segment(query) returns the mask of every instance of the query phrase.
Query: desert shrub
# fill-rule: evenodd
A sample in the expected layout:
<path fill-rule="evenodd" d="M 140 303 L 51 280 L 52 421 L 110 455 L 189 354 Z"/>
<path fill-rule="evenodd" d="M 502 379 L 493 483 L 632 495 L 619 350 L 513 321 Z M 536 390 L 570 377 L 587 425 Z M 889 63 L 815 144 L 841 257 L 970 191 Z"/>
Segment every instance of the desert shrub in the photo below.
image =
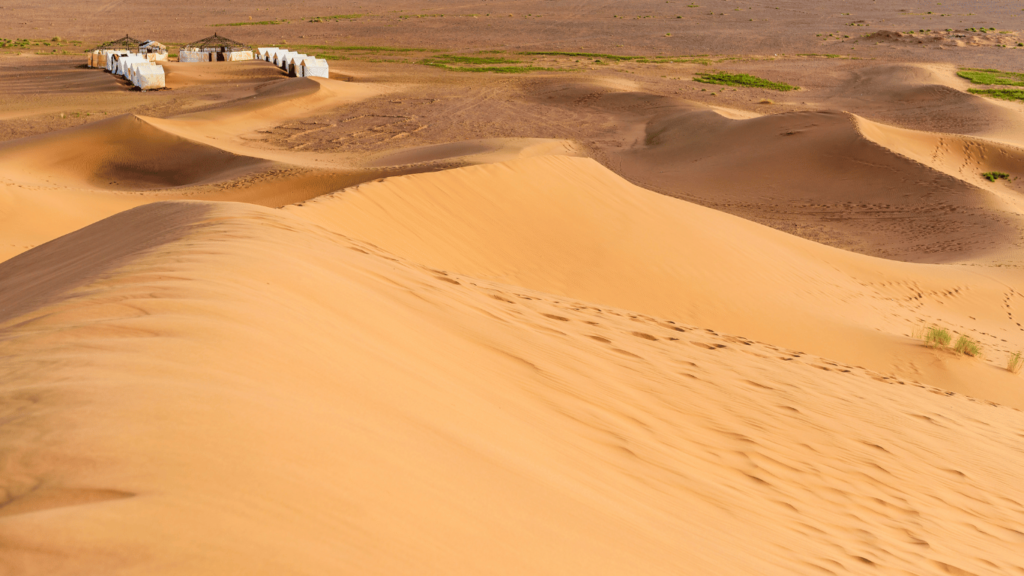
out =
<path fill-rule="evenodd" d="M 1000 172 L 987 172 L 982 174 L 983 177 L 987 179 L 991 182 L 995 182 L 998 179 L 1009 179 L 1010 175 L 1006 173 Z"/>
<path fill-rule="evenodd" d="M 969 337 L 965 335 L 961 335 L 957 340 L 954 346 L 954 349 L 957 353 L 974 357 L 980 355 L 980 349 L 978 343 L 973 340 Z"/>
<path fill-rule="evenodd" d="M 925 330 L 924 339 L 927 345 L 934 347 L 945 347 L 949 345 L 952 339 L 952 338 L 948 330 L 944 328 L 934 327 L 930 327 Z"/>
<path fill-rule="evenodd" d="M 1022 351 L 1017 351 L 1009 356 L 1007 363 L 1007 369 L 1014 374 L 1018 374 L 1024 366 L 1024 358 L 1022 358 Z"/>

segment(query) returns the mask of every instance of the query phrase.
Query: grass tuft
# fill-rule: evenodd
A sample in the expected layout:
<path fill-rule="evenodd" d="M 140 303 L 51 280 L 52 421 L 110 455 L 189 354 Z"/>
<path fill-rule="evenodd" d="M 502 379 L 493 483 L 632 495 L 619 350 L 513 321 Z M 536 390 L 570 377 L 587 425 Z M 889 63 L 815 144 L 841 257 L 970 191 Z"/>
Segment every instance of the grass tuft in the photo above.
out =
<path fill-rule="evenodd" d="M 1007 363 L 1007 370 L 1014 374 L 1018 374 L 1024 366 L 1024 358 L 1021 351 L 1017 351 L 1009 356 Z"/>
<path fill-rule="evenodd" d="M 944 328 L 934 327 L 930 327 L 925 330 L 924 339 L 927 345 L 933 347 L 939 347 L 943 348 L 949 345 L 952 339 L 952 338 L 948 330 Z"/>
<path fill-rule="evenodd" d="M 982 174 L 982 176 L 991 182 L 994 182 L 998 179 L 1009 179 L 1010 175 L 1006 173 L 1002 172 L 987 172 Z"/>
<path fill-rule="evenodd" d="M 980 349 L 978 343 L 973 340 L 969 337 L 965 335 L 961 335 L 956 342 L 954 346 L 955 351 L 960 354 L 975 357 L 980 355 Z"/>
<path fill-rule="evenodd" d="M 787 91 L 796 90 L 799 88 L 784 83 L 774 82 L 754 76 L 745 74 L 734 74 L 723 72 L 716 73 L 698 73 L 694 78 L 695 81 L 703 83 L 747 87 L 756 87 L 779 91 Z"/>

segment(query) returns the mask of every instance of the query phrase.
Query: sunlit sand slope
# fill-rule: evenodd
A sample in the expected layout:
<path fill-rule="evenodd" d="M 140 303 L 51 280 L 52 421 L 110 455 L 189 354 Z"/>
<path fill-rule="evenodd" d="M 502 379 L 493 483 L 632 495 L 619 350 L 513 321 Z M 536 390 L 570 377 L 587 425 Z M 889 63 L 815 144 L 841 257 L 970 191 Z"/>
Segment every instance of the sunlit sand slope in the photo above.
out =
<path fill-rule="evenodd" d="M 0 264 L 0 488 L 0 567 L 8 574 L 646 574 L 1011 573 L 1020 570 L 1024 504 L 1021 413 L 819 357 L 615 307 L 441 271 L 399 257 L 288 212 L 231 203 L 156 203 L 127 211 Z M 566 247 L 580 246 L 572 234 L 602 207 L 603 176 L 583 180 L 592 202 L 575 205 L 578 217 L 567 225 Z M 520 237 L 536 259 L 553 258 L 541 211 Z M 542 164 L 524 198 L 547 191 L 554 205 L 563 204 Z M 615 225 L 628 238 L 639 200 L 628 192 L 616 206 L 624 216 Z M 622 281 L 643 294 L 643 252 L 632 252 L 640 264 L 621 270 Z M 616 261 L 645 244 L 633 239 L 617 251 L 596 244 L 597 260 Z M 500 207 L 521 201 L 476 187 L 463 194 Z M 456 198 L 455 190 L 424 179 L 420 197 Z M 469 169 L 453 176 L 468 185 L 479 171 L 515 173 L 514 166 Z M 453 238 L 466 233 L 433 212 L 435 229 Z M 690 226 L 708 231 L 723 223 L 702 213 Z M 493 263 L 496 276 L 526 262 L 509 254 L 510 264 Z M 655 230 L 667 209 L 655 203 L 647 209 Z M 392 204 L 386 185 L 364 195 Z M 803 246 L 785 258 L 808 257 L 814 250 Z M 349 208 L 365 217 L 370 208 L 355 202 Z M 701 249 L 713 256 L 714 235 Z M 770 291 L 771 277 L 756 278 Z"/>
<path fill-rule="evenodd" d="M 587 158 L 549 157 L 473 167 L 365 184 L 288 210 L 328 228 L 371 242 L 389 251 L 436 268 L 624 308 L 759 339 L 889 373 L 897 373 L 954 390 L 1024 408 L 1024 391 L 1016 378 L 1003 368 L 1008 353 L 1024 347 L 1024 331 L 1019 324 L 1024 296 L 1012 287 L 1021 285 L 1021 272 L 899 263 L 859 255 L 810 242 L 728 215 L 637 188 Z M 959 358 L 928 349 L 910 337 L 915 328 L 934 323 L 978 339 L 986 350 L 987 360 Z"/>

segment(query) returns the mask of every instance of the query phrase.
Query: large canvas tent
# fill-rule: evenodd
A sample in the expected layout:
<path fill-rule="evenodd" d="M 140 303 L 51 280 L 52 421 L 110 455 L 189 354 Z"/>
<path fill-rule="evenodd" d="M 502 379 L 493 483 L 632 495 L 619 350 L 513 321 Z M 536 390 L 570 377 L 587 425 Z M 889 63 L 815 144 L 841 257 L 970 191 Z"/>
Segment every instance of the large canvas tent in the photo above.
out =
<path fill-rule="evenodd" d="M 135 54 L 131 54 L 126 56 L 118 56 L 114 73 L 131 80 L 131 75 L 130 66 L 134 63 L 148 62 L 145 56 Z"/>
<path fill-rule="evenodd" d="M 281 49 L 274 47 L 262 47 L 258 48 L 258 57 L 268 62 L 272 61 L 275 54 L 281 51 Z"/>
<path fill-rule="evenodd" d="M 104 68 L 108 71 L 113 71 L 113 67 L 116 62 L 115 56 L 126 56 L 130 53 L 126 50 L 118 50 L 108 49 L 101 51 L 97 54 L 92 55 L 96 63 L 95 67 Z"/>
<path fill-rule="evenodd" d="M 179 62 L 188 62 L 235 61 L 253 59 L 253 53 L 250 47 L 243 44 L 221 36 L 215 33 L 214 35 L 188 44 L 179 51 Z"/>
<path fill-rule="evenodd" d="M 307 58 L 301 61 L 302 63 L 299 75 L 303 77 L 316 77 L 329 78 L 329 67 L 328 63 L 325 59 Z"/>
<path fill-rule="evenodd" d="M 165 88 L 165 73 L 163 67 L 160 65 L 148 62 L 134 64 L 132 67 L 132 80 L 133 84 L 142 90 L 149 90 Z"/>
<path fill-rule="evenodd" d="M 287 59 L 292 55 L 297 55 L 297 52 L 294 52 L 286 50 L 280 50 L 274 54 L 273 63 L 279 67 L 283 69 L 285 68 Z"/>
<path fill-rule="evenodd" d="M 284 71 L 288 73 L 289 76 L 296 77 L 301 76 L 301 61 L 310 57 L 306 54 L 294 53 L 290 53 L 286 60 L 286 64 L 284 67 Z"/>
<path fill-rule="evenodd" d="M 104 43 L 89 51 L 87 63 L 89 67 L 103 67 L 111 71 L 113 62 L 112 55 L 141 55 L 150 61 L 156 61 L 167 60 L 167 49 L 163 44 L 151 40 L 143 41 L 125 35 L 124 37 Z"/>
<path fill-rule="evenodd" d="M 135 39 L 126 34 L 125 36 L 102 44 L 93 49 L 92 52 L 105 50 L 124 51 L 130 53 L 134 52 L 138 54 L 140 46 L 146 43 L 146 42 Z"/>

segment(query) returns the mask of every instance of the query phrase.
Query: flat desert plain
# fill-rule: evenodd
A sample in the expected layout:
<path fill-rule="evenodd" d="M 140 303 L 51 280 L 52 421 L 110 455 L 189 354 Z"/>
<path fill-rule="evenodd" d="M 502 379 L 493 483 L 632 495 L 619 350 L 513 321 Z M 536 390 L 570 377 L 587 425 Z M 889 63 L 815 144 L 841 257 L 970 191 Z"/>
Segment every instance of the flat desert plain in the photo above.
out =
<path fill-rule="evenodd" d="M 0 575 L 659 575 L 1024 575 L 1024 191 L 1024 1 L 727 0 L 382 2 L 161 2 L 0 0 Z M 126 34 L 167 44 L 166 89 L 143 92 L 102 69 L 87 68 L 85 51 Z M 179 63 L 181 48 L 214 33 L 248 45 L 284 47 L 328 60 L 330 78 L 291 77 L 268 61 Z"/>

